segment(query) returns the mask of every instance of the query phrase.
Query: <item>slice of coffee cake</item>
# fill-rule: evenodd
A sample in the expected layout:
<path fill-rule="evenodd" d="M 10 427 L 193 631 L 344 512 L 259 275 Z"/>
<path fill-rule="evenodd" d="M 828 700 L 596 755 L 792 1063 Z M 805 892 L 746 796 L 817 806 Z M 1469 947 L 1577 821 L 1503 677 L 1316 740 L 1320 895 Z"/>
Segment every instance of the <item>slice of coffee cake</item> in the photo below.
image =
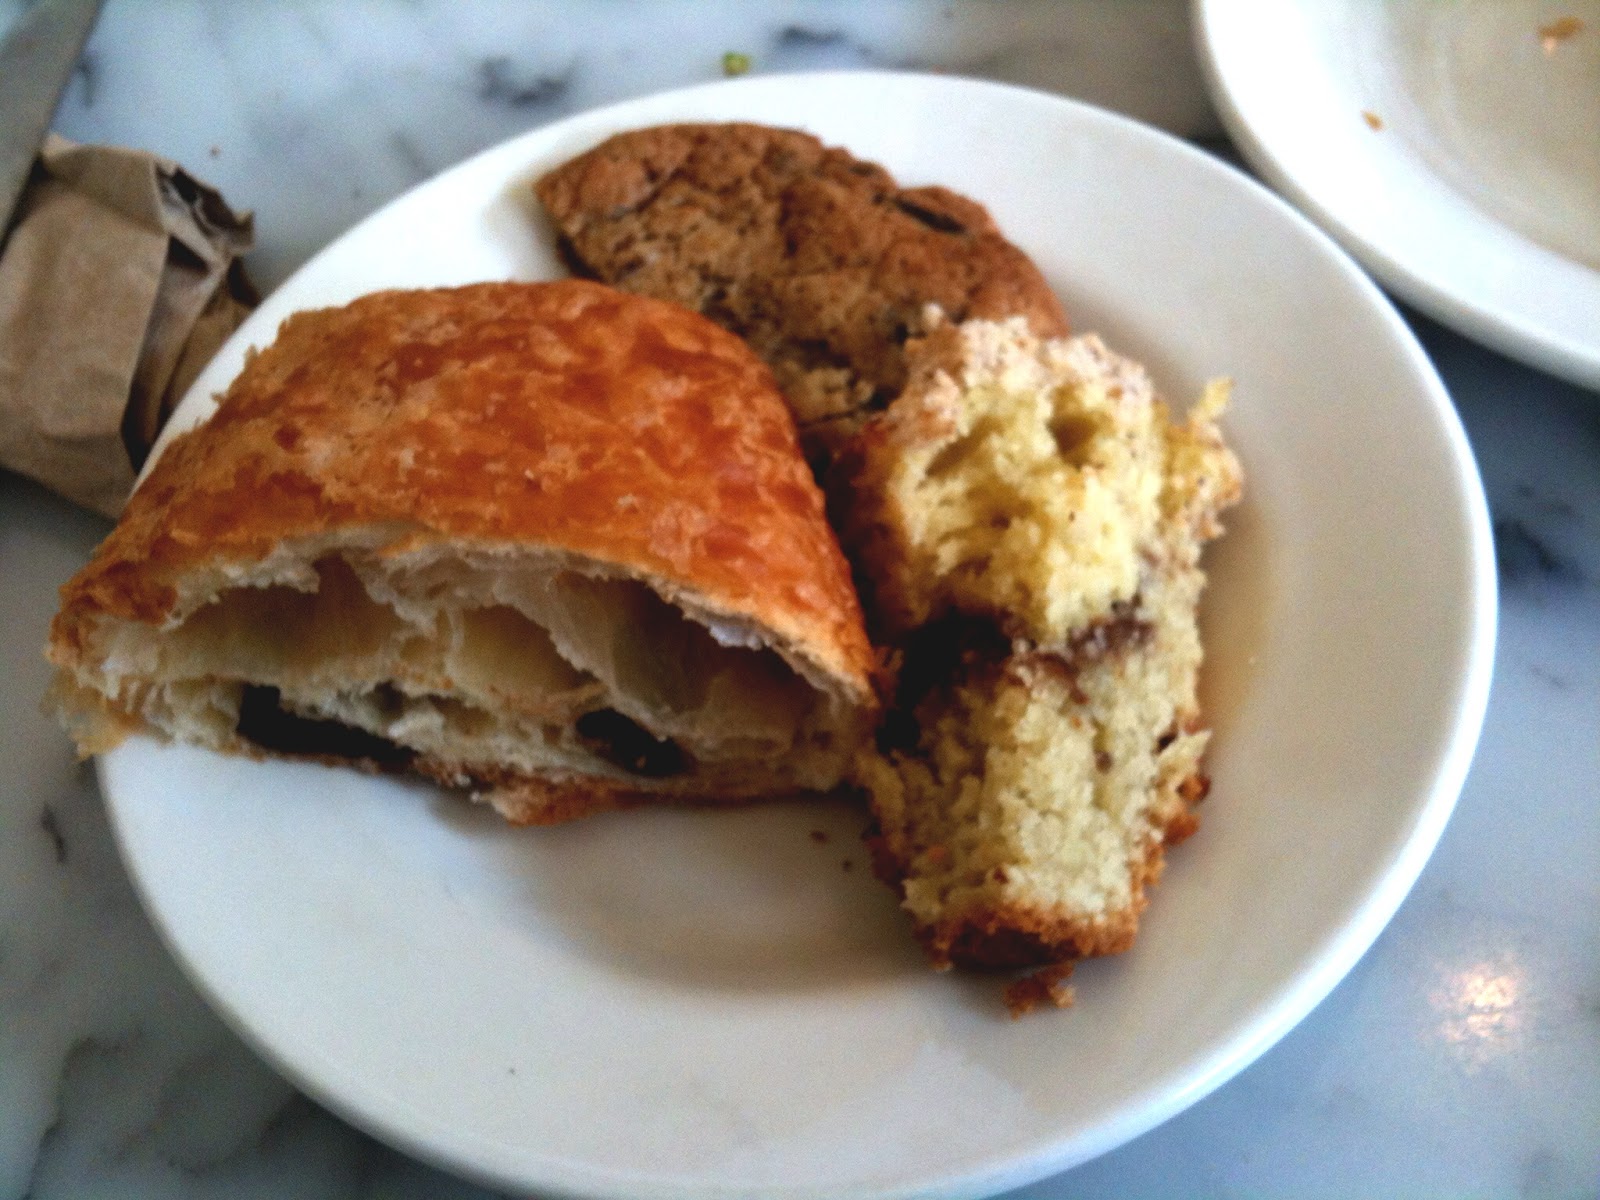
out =
<path fill-rule="evenodd" d="M 1113 353 L 1095 336 L 1041 341 L 1020 320 L 941 326 L 911 351 L 908 387 L 864 432 L 850 455 L 855 498 L 847 536 L 885 637 L 900 648 L 901 673 L 894 711 L 855 768 L 876 818 L 875 856 L 879 872 L 899 890 L 934 963 L 987 967 L 1035 966 L 1129 947 L 1166 847 L 1195 829 L 1194 807 L 1208 787 L 1199 763 L 1207 740 L 1195 694 L 1201 651 L 1196 622 L 1202 543 L 1220 532 L 1216 516 L 1242 492 L 1239 465 L 1216 428 L 1228 387 L 1213 383 L 1182 422 L 1174 422 L 1140 366 Z"/>

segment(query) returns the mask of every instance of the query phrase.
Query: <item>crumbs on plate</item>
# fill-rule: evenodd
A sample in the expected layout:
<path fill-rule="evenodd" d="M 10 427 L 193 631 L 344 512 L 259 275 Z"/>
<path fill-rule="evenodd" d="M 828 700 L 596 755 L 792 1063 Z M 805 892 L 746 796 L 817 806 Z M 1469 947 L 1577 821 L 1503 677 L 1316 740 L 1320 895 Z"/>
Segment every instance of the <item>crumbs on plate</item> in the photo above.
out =
<path fill-rule="evenodd" d="M 1540 27 L 1538 32 L 1541 48 L 1546 56 L 1553 56 L 1562 44 L 1582 31 L 1585 23 L 1578 17 L 1567 15 Z"/>

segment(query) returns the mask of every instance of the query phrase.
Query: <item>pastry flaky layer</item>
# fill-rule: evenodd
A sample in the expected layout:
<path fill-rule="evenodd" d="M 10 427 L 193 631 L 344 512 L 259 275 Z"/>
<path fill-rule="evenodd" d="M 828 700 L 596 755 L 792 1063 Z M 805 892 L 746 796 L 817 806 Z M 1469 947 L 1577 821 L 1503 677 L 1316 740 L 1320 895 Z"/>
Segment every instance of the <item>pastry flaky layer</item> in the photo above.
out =
<path fill-rule="evenodd" d="M 1197 698 L 1202 544 L 1219 533 L 1218 514 L 1241 496 L 1241 469 L 1217 428 L 1228 385 L 1212 384 L 1181 422 L 1172 418 L 1141 366 L 1110 351 L 1096 336 L 1039 340 L 1021 320 L 943 325 L 911 349 L 909 385 L 852 447 L 848 542 L 861 569 L 880 636 L 898 648 L 898 694 L 873 746 L 861 752 L 854 775 L 869 794 L 878 827 L 874 848 L 878 870 L 898 888 L 934 961 L 979 966 L 1039 965 L 1126 949 L 1134 939 L 1147 888 L 1160 875 L 1163 847 L 1190 833 L 1206 783 L 1200 761 L 1207 739 Z"/>
<path fill-rule="evenodd" d="M 54 698 L 84 753 L 103 751 L 136 729 L 227 751 L 284 753 L 413 770 L 476 792 L 515 822 L 548 822 L 651 796 L 716 801 L 833 787 L 872 720 L 871 657 L 852 583 L 770 370 L 735 337 L 686 309 L 578 280 L 384 292 L 287 319 L 273 344 L 251 357 L 208 421 L 171 441 L 90 563 L 65 586 L 47 652 L 58 669 Z"/>

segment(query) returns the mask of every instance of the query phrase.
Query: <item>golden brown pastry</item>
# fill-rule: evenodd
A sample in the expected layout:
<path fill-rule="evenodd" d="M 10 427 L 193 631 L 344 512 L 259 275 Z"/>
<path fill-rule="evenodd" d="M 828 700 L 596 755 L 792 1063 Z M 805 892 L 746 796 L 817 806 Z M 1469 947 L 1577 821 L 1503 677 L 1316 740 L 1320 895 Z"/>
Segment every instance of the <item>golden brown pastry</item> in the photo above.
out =
<path fill-rule="evenodd" d="M 208 422 L 172 441 L 90 563 L 64 587 L 47 654 L 59 669 L 54 696 L 84 753 L 103 751 L 136 729 L 237 753 L 275 752 L 412 770 L 479 794 L 515 822 L 546 822 L 653 796 L 718 801 L 834 786 L 871 719 L 870 654 L 854 592 L 785 407 L 764 364 L 731 334 L 680 307 L 580 281 L 376 293 L 344 307 L 291 316 L 272 345 L 251 358 Z"/>

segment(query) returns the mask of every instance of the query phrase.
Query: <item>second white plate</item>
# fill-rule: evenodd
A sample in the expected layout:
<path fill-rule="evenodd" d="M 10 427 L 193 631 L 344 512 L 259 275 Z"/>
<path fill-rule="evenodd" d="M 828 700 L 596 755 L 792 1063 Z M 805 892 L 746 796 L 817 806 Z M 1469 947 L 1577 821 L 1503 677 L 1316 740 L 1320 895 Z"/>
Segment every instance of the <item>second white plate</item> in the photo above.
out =
<path fill-rule="evenodd" d="M 1600 1 L 1574 0 L 1556 5 L 1538 0 L 1347 0 L 1261 4 L 1233 0 L 1195 0 L 1195 22 L 1202 63 L 1223 122 L 1253 167 L 1343 244 L 1388 288 L 1444 323 L 1515 358 L 1600 390 Z"/>

